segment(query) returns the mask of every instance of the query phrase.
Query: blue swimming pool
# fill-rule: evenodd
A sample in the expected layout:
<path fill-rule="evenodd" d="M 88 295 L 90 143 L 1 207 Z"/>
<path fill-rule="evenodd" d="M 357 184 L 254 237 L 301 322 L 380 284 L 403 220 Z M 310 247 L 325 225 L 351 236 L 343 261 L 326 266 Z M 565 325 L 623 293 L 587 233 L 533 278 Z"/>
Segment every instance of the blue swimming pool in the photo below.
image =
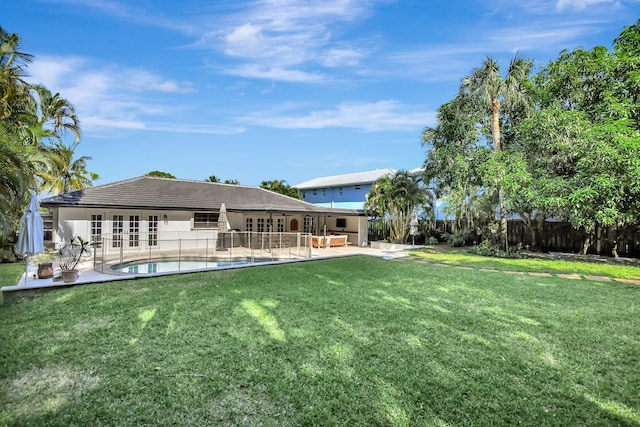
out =
<path fill-rule="evenodd" d="M 184 271 L 213 268 L 222 268 L 250 264 L 272 262 L 272 259 L 261 259 L 255 258 L 253 259 L 214 260 L 174 260 L 168 259 L 164 260 L 138 261 L 114 265 L 111 268 L 112 270 L 124 273 L 133 274 L 145 274 L 164 273 L 180 271 Z"/>

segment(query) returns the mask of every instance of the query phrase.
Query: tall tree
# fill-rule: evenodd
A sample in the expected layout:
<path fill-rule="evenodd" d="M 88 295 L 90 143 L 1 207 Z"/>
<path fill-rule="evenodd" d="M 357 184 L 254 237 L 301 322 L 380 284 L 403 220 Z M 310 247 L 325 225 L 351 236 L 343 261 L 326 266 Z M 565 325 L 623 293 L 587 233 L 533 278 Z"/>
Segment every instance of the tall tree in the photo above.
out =
<path fill-rule="evenodd" d="M 531 61 L 516 56 L 511 61 L 505 77 L 500 74 L 500 68 L 495 59 L 488 57 L 479 68 L 474 69 L 471 75 L 463 79 L 460 89 L 459 96 L 462 100 L 473 99 L 481 105 L 489 115 L 490 133 L 494 152 L 501 152 L 503 148 L 502 144 L 501 123 L 507 121 L 509 112 L 514 113 L 526 108 L 529 102 L 528 89 L 528 81 L 532 65 Z M 501 240 L 506 243 L 507 210 L 503 186 L 499 182 L 498 193 L 500 220 L 500 232 Z"/>
<path fill-rule="evenodd" d="M 457 228 L 473 228 L 475 219 L 485 212 L 478 210 L 482 204 L 478 202 L 483 196 L 482 185 L 482 177 L 479 171 L 479 166 L 486 161 L 490 153 L 483 141 L 481 130 L 477 125 L 482 119 L 481 109 L 474 105 L 473 99 L 462 100 L 458 97 L 438 107 L 437 126 L 424 129 L 422 136 L 422 144 L 428 148 L 424 174 L 424 181 L 434 188 L 437 197 L 444 201 L 443 212 L 449 217 L 453 217 Z"/>
<path fill-rule="evenodd" d="M 636 24 L 625 27 L 621 33 L 614 41 L 613 53 L 616 59 L 614 74 L 616 80 L 622 83 L 618 88 L 616 95 L 618 98 L 626 100 L 626 104 L 628 108 L 629 116 L 632 121 L 631 125 L 635 130 L 640 131 L 640 18 Z"/>

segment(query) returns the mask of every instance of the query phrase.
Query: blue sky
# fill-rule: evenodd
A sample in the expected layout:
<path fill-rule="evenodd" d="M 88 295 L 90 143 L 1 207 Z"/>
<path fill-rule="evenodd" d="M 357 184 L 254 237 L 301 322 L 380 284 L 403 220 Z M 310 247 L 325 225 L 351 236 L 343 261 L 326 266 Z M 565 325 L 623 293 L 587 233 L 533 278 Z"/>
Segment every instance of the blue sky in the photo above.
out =
<path fill-rule="evenodd" d="M 152 170 L 162 170 L 184 179 L 202 180 L 211 175 L 255 186 L 263 180 L 283 179 L 293 185 L 316 177 L 379 168 L 411 169 L 421 165 L 426 155 L 420 139 L 423 127 L 434 125 L 437 107 L 455 96 L 460 80 L 488 56 L 494 56 L 505 68 L 515 52 L 534 60 L 536 68 L 557 57 L 560 50 L 601 45 L 609 47 L 625 26 L 635 24 L 640 16 L 640 0 L 545 0 L 533 1 L 479 0 L 475 1 L 379 0 L 260 0 L 174 0 L 21 0 L 4 3 L 1 26 L 22 37 L 22 50 L 37 57 L 28 70 L 31 81 L 41 83 L 74 103 L 84 132 L 76 154 L 90 156 L 89 169 L 101 175 L 97 185 L 142 175 Z"/>

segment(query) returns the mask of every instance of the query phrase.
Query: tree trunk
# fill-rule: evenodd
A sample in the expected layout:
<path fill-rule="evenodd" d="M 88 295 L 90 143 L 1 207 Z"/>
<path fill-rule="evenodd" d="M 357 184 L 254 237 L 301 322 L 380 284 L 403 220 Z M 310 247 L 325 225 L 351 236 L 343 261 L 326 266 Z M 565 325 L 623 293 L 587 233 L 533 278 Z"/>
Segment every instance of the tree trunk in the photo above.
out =
<path fill-rule="evenodd" d="M 619 234 L 618 236 L 617 228 L 613 226 L 609 228 L 608 233 L 608 238 L 612 243 L 612 247 L 611 252 L 613 257 L 618 258 L 619 256 L 617 249 L 618 242 L 620 238 Z"/>
<path fill-rule="evenodd" d="M 498 192 L 499 198 L 500 222 L 500 239 L 502 246 L 506 248 L 508 244 L 507 241 L 507 218 L 506 207 L 503 189 L 501 187 Z"/>
<path fill-rule="evenodd" d="M 497 98 L 492 100 L 491 111 L 491 128 L 494 152 L 498 152 L 502 151 L 501 143 L 500 126 L 499 116 L 500 108 L 500 103 Z M 500 239 L 502 246 L 506 248 L 507 244 L 507 227 L 506 206 L 504 193 L 501 182 L 499 184 L 498 193 L 499 201 L 500 223 Z"/>
<path fill-rule="evenodd" d="M 592 243 L 594 229 L 586 230 L 585 228 L 586 235 L 583 241 L 582 254 L 585 255 L 587 254 L 588 250 Z"/>
<path fill-rule="evenodd" d="M 500 106 L 500 101 L 496 99 L 492 101 L 491 112 L 491 130 L 493 142 L 493 148 L 496 153 L 502 151 L 501 143 L 500 124 L 499 118 Z"/>
<path fill-rule="evenodd" d="M 541 242 L 540 247 L 540 249 L 543 249 L 543 243 L 546 247 L 545 239 L 544 228 L 544 223 L 545 215 L 538 213 L 536 216 L 537 230 L 537 234 Z"/>

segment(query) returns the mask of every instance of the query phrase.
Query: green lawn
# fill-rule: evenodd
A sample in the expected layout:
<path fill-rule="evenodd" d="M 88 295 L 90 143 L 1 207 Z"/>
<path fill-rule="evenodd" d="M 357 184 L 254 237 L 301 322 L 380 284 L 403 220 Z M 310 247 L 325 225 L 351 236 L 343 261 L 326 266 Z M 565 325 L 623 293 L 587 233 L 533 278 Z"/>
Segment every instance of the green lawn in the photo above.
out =
<path fill-rule="evenodd" d="M 8 263 L 4 264 L 0 263 L 0 287 L 7 286 L 12 286 L 16 285 L 20 278 L 25 272 L 25 266 L 24 261 L 20 263 Z"/>
<path fill-rule="evenodd" d="M 640 267 L 636 266 L 602 262 L 593 262 L 558 260 L 551 259 L 533 258 L 508 259 L 480 256 L 469 253 L 467 248 L 452 248 L 442 245 L 428 247 L 422 250 L 410 251 L 413 256 L 424 260 L 456 266 L 463 266 L 475 268 L 506 270 L 512 270 L 526 272 L 571 273 L 586 275 L 601 275 L 620 278 L 640 279 Z"/>
<path fill-rule="evenodd" d="M 0 308 L 0 367 L 0 425 L 239 425 L 452 426 L 483 425 L 640 425 L 640 285 L 464 270 L 424 262 L 390 261 L 366 257 L 350 258 L 194 274 L 76 287 Z"/>

